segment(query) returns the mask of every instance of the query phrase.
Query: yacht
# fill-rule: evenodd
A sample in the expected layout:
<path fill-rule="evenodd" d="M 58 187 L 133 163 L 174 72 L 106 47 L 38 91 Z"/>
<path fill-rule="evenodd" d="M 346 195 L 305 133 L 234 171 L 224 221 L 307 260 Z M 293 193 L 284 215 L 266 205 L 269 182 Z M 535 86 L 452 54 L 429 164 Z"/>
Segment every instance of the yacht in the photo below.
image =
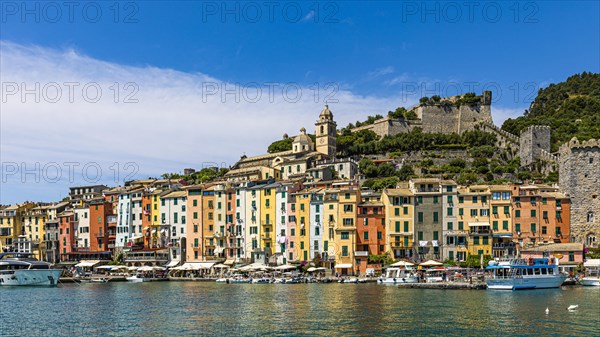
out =
<path fill-rule="evenodd" d="M 540 258 L 518 259 L 507 261 L 490 261 L 486 270 L 491 273 L 490 277 L 486 278 L 488 289 L 497 290 L 545 289 L 546 288 L 559 288 L 565 280 L 568 275 L 560 273 L 558 267 L 559 265 L 558 258 Z"/>
<path fill-rule="evenodd" d="M 391 267 L 386 270 L 385 277 L 381 277 L 377 280 L 379 284 L 387 284 L 408 283 L 418 283 L 417 276 L 410 269 L 406 268 Z"/>
<path fill-rule="evenodd" d="M 9 252 L 4 253 L 0 253 L 0 286 L 57 286 L 62 270 L 58 269 L 52 269 L 50 263 L 40 261 L 32 257 L 32 253 Z"/>

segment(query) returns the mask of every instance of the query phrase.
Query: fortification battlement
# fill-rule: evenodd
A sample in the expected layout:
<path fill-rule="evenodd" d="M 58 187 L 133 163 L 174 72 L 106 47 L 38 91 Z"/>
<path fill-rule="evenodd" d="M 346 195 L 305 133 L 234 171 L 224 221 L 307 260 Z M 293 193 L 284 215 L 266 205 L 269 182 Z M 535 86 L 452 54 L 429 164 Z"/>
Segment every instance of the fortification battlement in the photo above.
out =
<path fill-rule="evenodd" d="M 600 148 L 600 139 L 597 140 L 595 139 L 586 140 L 581 142 L 575 137 L 573 137 L 569 142 L 564 144 L 560 147 L 559 152 L 568 152 L 572 149 L 591 148 Z"/>
<path fill-rule="evenodd" d="M 558 160 L 558 156 L 547 151 L 543 149 L 541 149 L 539 157 L 540 159 L 549 161 L 553 162 L 557 162 Z"/>
<path fill-rule="evenodd" d="M 532 125 L 526 128 L 521 131 L 521 134 L 528 132 L 545 131 L 550 131 L 551 129 L 551 127 L 546 125 Z"/>
<path fill-rule="evenodd" d="M 500 128 L 492 123 L 486 122 L 482 122 L 482 126 L 485 128 L 489 128 L 496 132 L 502 136 L 516 143 L 520 142 L 519 141 L 519 137 Z"/>

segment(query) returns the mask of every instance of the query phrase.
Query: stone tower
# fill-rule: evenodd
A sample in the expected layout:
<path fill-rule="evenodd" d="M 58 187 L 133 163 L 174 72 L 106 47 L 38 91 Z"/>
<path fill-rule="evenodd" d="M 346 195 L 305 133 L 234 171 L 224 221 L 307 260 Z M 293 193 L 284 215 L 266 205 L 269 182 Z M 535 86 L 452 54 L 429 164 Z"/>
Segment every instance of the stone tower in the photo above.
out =
<path fill-rule="evenodd" d="M 319 120 L 315 123 L 316 129 L 316 151 L 326 155 L 330 157 L 335 157 L 336 151 L 336 141 L 337 125 L 333 118 L 333 114 L 329 108 L 326 104 L 325 107 L 321 112 L 319 116 Z"/>
<path fill-rule="evenodd" d="M 528 167 L 532 165 L 537 159 L 550 153 L 551 147 L 551 130 L 549 126 L 534 125 L 527 128 L 520 133 L 520 154 L 521 166 Z"/>
<path fill-rule="evenodd" d="M 559 151 L 559 180 L 560 190 L 571 198 L 571 237 L 572 241 L 584 243 L 588 246 L 595 247 L 600 247 L 600 140 L 591 140 L 580 142 L 574 137 L 570 142 L 562 145 Z"/>

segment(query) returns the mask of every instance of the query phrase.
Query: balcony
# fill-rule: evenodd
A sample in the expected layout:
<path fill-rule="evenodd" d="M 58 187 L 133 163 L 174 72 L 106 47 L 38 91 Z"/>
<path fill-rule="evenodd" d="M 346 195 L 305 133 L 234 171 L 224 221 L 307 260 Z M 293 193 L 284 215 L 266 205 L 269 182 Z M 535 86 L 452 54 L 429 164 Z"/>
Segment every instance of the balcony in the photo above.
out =
<path fill-rule="evenodd" d="M 392 248 L 412 248 L 412 244 L 411 242 L 407 242 L 409 243 L 405 245 L 404 242 L 400 241 L 392 241 L 390 244 Z"/>
<path fill-rule="evenodd" d="M 473 236 L 482 235 L 490 235 L 492 234 L 491 230 L 474 230 L 469 232 L 469 235 Z"/>
<path fill-rule="evenodd" d="M 261 225 L 264 226 L 273 226 L 274 224 L 270 221 L 261 221 Z"/>
<path fill-rule="evenodd" d="M 495 245 L 494 243 L 492 249 L 497 250 L 503 250 L 507 249 L 512 250 L 516 248 L 516 244 L 514 243 L 496 243 Z"/>
<path fill-rule="evenodd" d="M 355 251 L 355 256 L 358 257 L 368 257 L 369 253 L 368 251 Z"/>

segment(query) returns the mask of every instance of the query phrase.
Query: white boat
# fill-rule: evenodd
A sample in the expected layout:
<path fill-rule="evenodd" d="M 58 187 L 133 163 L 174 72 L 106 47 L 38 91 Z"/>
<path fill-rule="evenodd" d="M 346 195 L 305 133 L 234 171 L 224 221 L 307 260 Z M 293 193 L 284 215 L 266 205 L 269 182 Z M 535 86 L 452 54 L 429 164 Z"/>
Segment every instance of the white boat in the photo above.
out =
<path fill-rule="evenodd" d="M 589 259 L 584 263 L 584 267 L 586 271 L 585 276 L 581 280 L 581 284 L 584 286 L 600 286 L 600 259 Z"/>
<path fill-rule="evenodd" d="M 519 259 L 507 261 L 490 261 L 486 270 L 493 273 L 491 277 L 486 278 L 488 289 L 495 290 L 512 290 L 535 289 L 557 288 L 561 286 L 568 275 L 559 273 L 558 264 L 558 259 L 554 258 L 539 258 L 533 259 L 531 258 L 526 260 Z"/>
<path fill-rule="evenodd" d="M 387 284 L 408 283 L 417 283 L 417 276 L 413 273 L 412 269 L 404 268 L 393 267 L 389 267 L 386 271 L 385 277 L 381 277 L 377 280 L 379 284 Z"/>
<path fill-rule="evenodd" d="M 134 276 L 127 277 L 126 280 L 129 282 L 136 283 L 143 282 L 145 281 L 143 277 L 139 277 L 138 275 L 134 275 Z"/>
<path fill-rule="evenodd" d="M 252 279 L 251 283 L 254 284 L 267 284 L 271 283 L 271 279 L 267 278 L 255 278 L 257 279 Z"/>
<path fill-rule="evenodd" d="M 89 282 L 96 283 L 106 283 L 110 281 L 106 278 L 93 278 L 89 280 L 91 281 Z"/>
<path fill-rule="evenodd" d="M 50 263 L 40 261 L 31 257 L 31 253 L 24 253 L 9 252 L 0 254 L 0 286 L 57 286 L 62 270 L 58 269 L 52 269 Z"/>

